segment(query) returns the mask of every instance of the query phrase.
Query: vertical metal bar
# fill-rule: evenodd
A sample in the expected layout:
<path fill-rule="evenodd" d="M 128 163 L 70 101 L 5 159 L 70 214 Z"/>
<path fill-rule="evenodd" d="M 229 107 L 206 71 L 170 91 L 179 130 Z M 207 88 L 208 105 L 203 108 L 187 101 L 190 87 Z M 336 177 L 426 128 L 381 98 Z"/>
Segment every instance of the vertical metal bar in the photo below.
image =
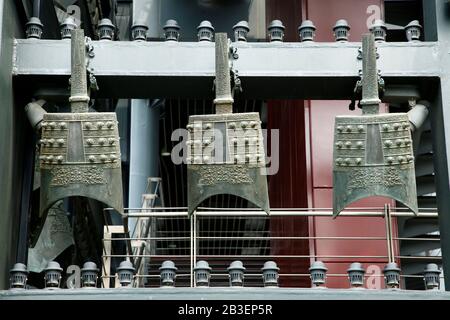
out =
<path fill-rule="evenodd" d="M 390 204 L 385 204 L 384 207 L 385 218 L 386 232 L 387 247 L 388 253 L 388 257 L 389 261 L 387 262 L 394 262 L 395 258 L 393 238 L 392 231 L 392 219 L 390 207 Z"/>
<path fill-rule="evenodd" d="M 110 286 L 110 277 L 109 279 L 110 272 L 111 256 L 110 258 L 111 252 L 111 242 L 112 234 L 109 229 L 107 225 L 104 228 L 103 244 L 104 242 L 104 250 L 103 263 L 102 276 L 103 288 L 109 288 Z"/>
<path fill-rule="evenodd" d="M 390 251 L 391 253 L 389 246 L 390 248 L 389 233 L 389 229 L 387 215 L 387 207 L 385 203 L 384 207 L 384 211 L 385 227 L 386 245 L 387 252 L 388 258 L 388 262 L 391 262 L 392 260 L 392 256 L 391 258 Z"/>
<path fill-rule="evenodd" d="M 450 34 L 450 22 L 448 18 L 448 2 L 441 0 L 427 1 L 423 0 L 424 17 L 425 27 L 425 36 L 428 42 L 438 40 L 439 47 L 439 51 L 442 55 L 441 60 L 441 68 L 444 72 L 439 85 L 439 90 L 436 97 L 433 102 L 434 104 L 430 111 L 430 116 L 433 139 L 433 159 L 435 171 L 437 202 L 442 255 L 443 271 L 445 282 L 445 290 L 450 292 L 450 183 L 449 185 L 450 178 L 449 174 L 450 166 L 450 123 L 447 121 L 450 116 L 450 79 L 449 81 L 450 63 L 448 58 L 449 46 L 448 41 Z"/>
<path fill-rule="evenodd" d="M 193 260 L 191 272 L 191 277 L 193 280 L 193 287 L 196 287 L 195 275 L 194 270 L 194 266 L 196 265 L 197 257 L 197 222 L 196 211 L 194 211 L 193 216 Z"/>
<path fill-rule="evenodd" d="M 387 204 L 387 213 L 389 230 L 390 248 L 390 253 L 392 258 L 392 262 L 395 262 L 394 242 L 393 238 L 392 223 L 392 218 L 390 204 Z"/>
<path fill-rule="evenodd" d="M 193 242 L 194 229 L 193 220 L 194 222 L 195 210 L 194 213 L 190 218 L 190 287 L 193 287 L 193 256 L 194 258 L 193 251 L 194 247 Z"/>
<path fill-rule="evenodd" d="M 26 263 L 28 256 L 28 248 L 27 244 L 28 230 L 28 216 L 30 209 L 32 192 L 33 186 L 35 162 L 34 163 L 35 155 L 34 148 L 36 141 L 36 137 L 34 133 L 30 143 L 27 143 L 23 146 L 24 150 L 24 158 L 22 182 L 22 189 L 20 207 L 20 218 L 19 222 L 20 224 L 18 238 L 16 261 Z"/>
<path fill-rule="evenodd" d="M 15 31 L 19 32 L 20 24 L 16 23 L 19 19 L 18 15 L 15 8 L 19 3 L 11 1 L 0 0 L 0 79 L 0 100 L 2 105 L 0 108 L 0 152 L 2 156 L 0 163 L 0 252 L 1 259 L 0 268 L 0 289 L 5 289 L 9 288 L 9 267 L 16 262 L 14 249 L 19 245 L 17 235 L 19 231 L 18 218 L 16 214 L 16 206 L 19 196 L 16 192 L 20 186 L 20 181 L 15 177 L 21 170 L 20 166 L 19 155 L 24 156 L 23 152 L 25 146 L 20 143 L 20 127 L 17 123 L 16 113 L 19 109 L 18 104 L 20 100 L 14 99 L 12 83 L 12 60 L 14 48 L 14 43 L 12 37 Z"/>

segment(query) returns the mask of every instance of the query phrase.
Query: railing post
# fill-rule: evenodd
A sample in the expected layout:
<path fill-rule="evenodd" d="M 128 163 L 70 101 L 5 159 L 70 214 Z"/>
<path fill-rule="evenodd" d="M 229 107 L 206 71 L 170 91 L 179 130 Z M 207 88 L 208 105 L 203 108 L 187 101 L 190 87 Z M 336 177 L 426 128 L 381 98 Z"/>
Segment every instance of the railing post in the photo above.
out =
<path fill-rule="evenodd" d="M 193 220 L 193 258 L 191 266 L 191 277 L 193 280 L 193 287 L 196 287 L 196 282 L 194 269 L 196 265 L 197 261 L 197 220 L 196 211 L 194 211 L 192 216 Z"/>
<path fill-rule="evenodd" d="M 193 255 L 194 245 L 194 224 L 195 210 L 194 213 L 190 217 L 190 287 L 194 287 L 193 267 L 194 263 L 193 258 L 194 260 L 194 253 Z"/>
<path fill-rule="evenodd" d="M 392 232 L 392 220 L 391 215 L 390 204 L 385 204 L 384 207 L 385 220 L 386 232 L 386 236 L 388 255 L 388 262 L 395 262 L 395 258 L 394 247 Z"/>
<path fill-rule="evenodd" d="M 102 258 L 103 261 L 102 266 L 103 264 L 102 271 L 102 278 L 103 288 L 109 288 L 110 286 L 110 277 L 111 256 L 110 258 L 112 245 L 111 242 L 112 234 L 109 229 L 108 225 L 104 226 L 103 247 L 104 254 Z"/>
<path fill-rule="evenodd" d="M 105 225 L 104 228 L 103 242 L 102 271 L 102 280 L 103 288 L 110 288 L 111 276 L 111 270 L 112 240 L 112 234 L 116 233 L 123 234 L 125 233 L 124 226 L 118 225 Z M 130 237 L 129 233 L 125 236 Z M 127 252 L 127 258 L 129 255 Z"/>

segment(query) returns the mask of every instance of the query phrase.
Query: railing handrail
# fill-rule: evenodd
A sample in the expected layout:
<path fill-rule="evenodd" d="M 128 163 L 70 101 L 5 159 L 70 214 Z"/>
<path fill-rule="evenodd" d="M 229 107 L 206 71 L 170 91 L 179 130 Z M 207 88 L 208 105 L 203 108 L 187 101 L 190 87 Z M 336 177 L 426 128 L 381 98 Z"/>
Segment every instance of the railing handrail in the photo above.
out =
<path fill-rule="evenodd" d="M 142 259 L 189 259 L 190 273 L 185 276 L 190 276 L 191 286 L 195 286 L 194 281 L 194 267 L 198 259 L 209 260 L 238 258 L 245 259 L 275 259 L 279 258 L 316 260 L 320 259 L 325 262 L 355 259 L 361 259 L 375 263 L 383 261 L 391 262 L 403 259 L 407 260 L 414 259 L 419 260 L 440 261 L 443 257 L 428 255 L 404 256 L 394 250 L 394 241 L 440 241 L 439 235 L 430 238 L 426 237 L 415 238 L 411 237 L 401 237 L 393 234 L 390 222 L 392 217 L 438 218 L 437 208 L 420 208 L 417 216 L 407 208 L 397 208 L 391 209 L 388 205 L 384 207 L 358 208 L 349 208 L 340 213 L 339 217 L 354 217 L 383 218 L 386 223 L 386 236 L 301 236 L 274 236 L 269 233 L 261 233 L 253 235 L 246 235 L 235 230 L 230 235 L 225 233 L 215 236 L 204 231 L 197 230 L 197 221 L 204 219 L 264 219 L 268 219 L 276 217 L 323 217 L 332 218 L 333 214 L 332 208 L 272 208 L 270 214 L 255 208 L 214 208 L 200 207 L 192 215 L 188 215 L 187 207 L 127 208 L 123 211 L 124 220 L 133 219 L 150 222 L 151 218 L 162 219 L 188 219 L 190 227 L 186 230 L 167 232 L 158 236 L 148 234 L 104 239 L 102 243 L 117 241 L 125 241 L 131 244 L 132 241 L 157 241 L 185 241 L 177 253 L 147 254 L 140 250 L 132 253 L 132 257 L 139 266 Z M 305 254 L 301 255 L 291 254 L 278 255 L 262 254 L 202 254 L 198 252 L 197 241 L 210 239 L 219 240 L 302 240 L 306 241 L 313 240 L 386 241 L 387 247 L 387 252 L 380 255 L 327 255 Z M 129 258 L 126 254 L 106 254 L 102 256 L 109 259 L 114 258 Z M 136 274 L 140 278 L 148 278 L 142 274 Z M 208 245 L 200 247 L 208 250 Z M 113 276 L 106 275 L 101 278 L 108 278 Z"/>
<path fill-rule="evenodd" d="M 309 209 L 303 208 L 272 208 L 269 214 L 261 210 L 245 208 L 229 208 L 225 209 L 209 208 L 202 208 L 194 213 L 199 217 L 212 216 L 216 217 L 221 216 L 240 216 L 244 218 L 251 216 L 271 217 L 282 216 L 301 216 L 308 217 L 312 216 L 327 217 L 332 217 L 333 213 L 332 208 L 326 208 L 322 209 L 314 208 Z M 161 208 L 128 208 L 124 209 L 123 217 L 131 218 L 162 217 L 188 217 L 187 208 L 182 207 L 170 208 L 159 207 Z M 345 210 L 340 213 L 339 217 L 345 216 L 356 217 L 385 217 L 384 208 L 354 208 Z M 438 212 L 433 208 L 420 208 L 417 215 L 411 211 L 405 210 L 398 210 L 403 208 L 397 208 L 389 213 L 394 217 L 438 218 Z M 108 210 L 111 208 L 107 208 L 103 210 Z"/>

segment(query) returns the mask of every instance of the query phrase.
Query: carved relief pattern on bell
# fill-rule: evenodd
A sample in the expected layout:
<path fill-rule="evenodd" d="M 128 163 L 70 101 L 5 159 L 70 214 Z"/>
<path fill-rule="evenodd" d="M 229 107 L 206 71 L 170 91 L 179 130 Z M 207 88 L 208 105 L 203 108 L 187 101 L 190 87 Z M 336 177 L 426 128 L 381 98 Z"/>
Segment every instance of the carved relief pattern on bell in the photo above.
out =
<path fill-rule="evenodd" d="M 61 166 L 67 166 L 100 165 L 109 168 L 120 168 L 120 149 L 117 122 L 115 113 L 86 113 L 56 114 L 52 114 L 46 114 L 43 121 L 42 138 L 39 142 L 41 147 L 41 153 L 40 157 L 42 169 L 50 169 Z"/>
<path fill-rule="evenodd" d="M 188 165 L 191 164 L 243 164 L 255 167 L 261 167 L 265 166 L 264 146 L 260 119 L 258 113 L 253 113 L 243 114 L 238 114 L 200 115 L 190 117 L 190 121 L 187 127 L 188 131 L 187 152 L 186 160 Z"/>
<path fill-rule="evenodd" d="M 410 168 L 414 161 L 410 128 L 407 115 L 398 114 L 394 115 L 383 115 L 367 117 L 338 117 L 336 121 L 334 150 L 336 159 L 334 163 L 335 170 L 349 170 L 345 167 L 356 167 L 384 165 L 391 166 L 401 166 L 405 169 Z M 375 129 L 381 139 L 379 148 L 384 160 L 379 163 L 366 163 L 367 154 L 376 152 L 376 150 L 372 150 L 366 145 L 369 132 L 368 126 L 375 125 L 377 129 Z"/>

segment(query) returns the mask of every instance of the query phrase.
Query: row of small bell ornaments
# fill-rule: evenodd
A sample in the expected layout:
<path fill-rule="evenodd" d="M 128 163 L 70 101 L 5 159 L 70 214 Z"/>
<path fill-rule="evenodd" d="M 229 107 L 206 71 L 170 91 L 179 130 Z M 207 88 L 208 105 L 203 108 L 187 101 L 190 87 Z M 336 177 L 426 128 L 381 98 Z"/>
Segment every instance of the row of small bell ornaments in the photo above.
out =
<path fill-rule="evenodd" d="M 304 20 L 298 28 L 298 34 L 301 42 L 314 42 L 317 29 L 312 20 Z M 281 20 L 272 20 L 268 27 L 268 34 L 270 42 L 281 42 L 284 40 L 285 30 L 286 29 Z M 346 19 L 339 19 L 333 27 L 333 34 L 337 42 L 349 42 L 349 32 L 351 28 Z M 197 28 L 197 33 L 198 41 L 205 41 L 210 42 L 214 41 L 214 33 L 215 29 L 210 21 L 204 19 Z M 175 19 L 167 21 L 163 27 L 165 40 L 168 41 L 179 41 L 180 37 L 180 27 Z M 406 37 L 409 42 L 415 42 L 420 41 L 422 27 L 418 20 L 413 20 L 404 27 Z M 383 20 L 378 19 L 373 22 L 369 29 L 374 34 L 376 42 L 385 42 L 387 35 L 387 27 Z M 239 42 L 246 42 L 250 28 L 247 21 L 241 21 L 233 26 L 234 41 Z M 135 40 L 145 41 L 148 28 L 144 23 L 137 23 L 132 25 L 132 39 Z M 112 38 L 113 28 L 108 21 L 103 22 L 98 32 L 100 39 L 105 39 L 109 40 Z"/>
<path fill-rule="evenodd" d="M 50 289 L 56 289 L 60 287 L 62 270 L 58 262 L 50 261 L 44 270 L 45 288 Z M 10 271 L 10 289 L 26 289 L 27 285 L 27 278 L 29 273 L 26 266 L 21 263 L 16 263 Z M 312 283 L 314 288 L 327 288 L 325 286 L 328 269 L 322 261 L 315 261 L 309 269 Z M 439 268 L 436 264 L 428 264 L 423 273 L 423 277 L 426 290 L 440 290 L 440 278 L 441 272 Z M 99 270 L 94 262 L 86 262 L 81 270 L 82 288 L 96 288 Z M 246 269 L 241 261 L 233 261 L 227 269 L 231 287 L 243 287 L 244 283 L 244 274 Z M 392 262 L 387 264 L 383 270 L 386 288 L 397 289 L 400 287 L 400 269 L 396 263 Z M 265 287 L 278 287 L 279 269 L 276 263 L 272 261 L 266 261 L 262 269 L 264 284 Z M 161 287 L 174 287 L 175 283 L 177 269 L 175 265 L 172 261 L 164 261 L 160 269 Z M 134 279 L 135 269 L 130 261 L 126 260 L 121 262 L 117 269 L 119 281 L 122 287 L 131 287 Z M 365 271 L 361 263 L 356 262 L 351 264 L 347 271 L 351 288 L 359 289 L 363 288 Z M 197 287 L 209 287 L 212 269 L 207 262 L 203 261 L 198 261 L 194 270 Z"/>
<path fill-rule="evenodd" d="M 246 269 L 241 261 L 237 260 L 238 261 L 233 261 L 227 269 L 229 276 L 229 282 L 231 287 L 243 287 L 244 283 L 245 271 Z M 274 261 L 267 261 L 261 269 L 262 273 L 262 277 L 264 282 L 264 287 L 278 287 L 278 283 L 279 275 L 278 273 L 280 269 Z M 196 286 L 201 287 L 208 287 L 210 284 L 211 272 L 211 268 L 207 262 L 202 260 L 197 262 L 196 266 L 194 269 L 196 280 Z"/>
<path fill-rule="evenodd" d="M 388 289 L 400 289 L 400 274 L 401 270 L 396 262 L 390 262 L 384 267 L 383 272 L 385 283 L 385 287 Z M 441 272 L 439 268 L 436 264 L 428 264 L 423 273 L 423 277 L 426 290 L 440 290 L 440 276 Z M 356 289 L 362 289 L 364 286 L 364 280 L 365 270 L 360 262 L 356 262 L 351 264 L 347 270 L 350 287 Z M 328 269 L 322 261 L 315 261 L 309 269 L 313 287 L 318 288 L 325 288 L 326 276 Z"/>
<path fill-rule="evenodd" d="M 49 261 L 44 271 L 45 289 L 55 289 L 60 287 L 61 279 L 61 274 L 63 269 L 60 267 L 59 263 L 54 261 Z M 16 263 L 10 271 L 10 289 L 26 289 L 29 271 L 27 269 L 26 265 L 20 263 Z"/>
<path fill-rule="evenodd" d="M 314 288 L 326 288 L 325 283 L 326 283 L 327 273 L 328 269 L 322 261 L 315 261 L 309 269 L 310 273 L 310 277 Z M 351 264 L 347 270 L 350 287 L 355 289 L 359 289 L 363 288 L 364 284 L 364 277 L 365 271 L 361 263 L 357 262 Z M 391 262 L 386 265 L 383 271 L 385 282 L 385 287 L 391 289 L 398 289 L 400 285 L 400 269 L 395 262 Z"/>
<path fill-rule="evenodd" d="M 314 288 L 326 288 L 326 281 L 328 268 L 326 266 L 322 261 L 316 261 L 312 263 L 309 269 L 311 282 Z M 361 263 L 356 262 L 351 264 L 347 270 L 349 282 L 351 288 L 362 288 L 364 284 L 364 277 L 365 271 L 361 264 Z"/>
<path fill-rule="evenodd" d="M 45 282 L 45 287 L 48 289 L 56 289 L 60 288 L 63 269 L 60 267 L 59 263 L 54 261 L 50 261 L 47 266 L 44 270 L 45 274 L 44 276 Z M 93 288 L 97 287 L 98 274 L 99 270 L 94 262 L 89 261 L 84 263 L 81 272 L 81 286 L 86 289 Z"/>
<path fill-rule="evenodd" d="M 211 272 L 212 270 L 207 261 L 202 260 L 197 262 L 194 270 L 196 287 L 210 287 Z M 178 269 L 172 261 L 164 261 L 159 269 L 160 271 L 160 277 L 161 287 L 175 287 L 176 273 Z M 229 276 L 229 282 L 231 287 L 244 287 L 244 274 L 246 269 L 241 261 L 233 261 L 227 269 Z M 267 261 L 262 268 L 263 275 L 262 275 L 265 287 L 278 287 L 278 273 L 279 269 L 274 261 Z"/>
<path fill-rule="evenodd" d="M 104 18 L 100 20 L 97 29 L 97 35 L 100 40 L 113 40 L 115 36 L 116 28 L 110 19 Z M 26 35 L 28 39 L 41 39 L 43 32 L 43 25 L 39 18 L 32 16 L 25 26 L 26 30 Z M 309 42 L 314 40 L 316 28 L 311 20 L 304 20 L 298 29 L 301 42 Z M 334 35 L 337 42 L 348 42 L 350 26 L 345 19 L 338 20 L 333 28 Z M 213 41 L 214 35 L 214 27 L 210 21 L 204 19 L 197 28 L 198 34 L 198 41 Z M 415 42 L 420 41 L 422 27 L 418 20 L 412 20 L 404 28 L 408 42 Z M 273 20 L 268 27 L 270 41 L 283 41 L 285 28 L 280 20 Z M 377 18 L 369 29 L 375 36 L 375 40 L 379 42 L 386 42 L 387 30 L 385 22 Z M 163 28 L 165 32 L 166 41 L 178 41 L 180 27 L 176 21 L 171 19 L 167 21 Z M 235 41 L 247 41 L 247 35 L 251 29 L 247 21 L 241 21 L 232 27 L 235 38 Z M 71 15 L 60 24 L 61 39 L 70 39 L 72 30 L 78 28 L 78 24 Z M 133 41 L 145 41 L 147 37 L 148 26 L 144 23 L 134 23 L 131 29 L 132 37 Z M 167 33 L 168 29 L 171 32 Z"/>

